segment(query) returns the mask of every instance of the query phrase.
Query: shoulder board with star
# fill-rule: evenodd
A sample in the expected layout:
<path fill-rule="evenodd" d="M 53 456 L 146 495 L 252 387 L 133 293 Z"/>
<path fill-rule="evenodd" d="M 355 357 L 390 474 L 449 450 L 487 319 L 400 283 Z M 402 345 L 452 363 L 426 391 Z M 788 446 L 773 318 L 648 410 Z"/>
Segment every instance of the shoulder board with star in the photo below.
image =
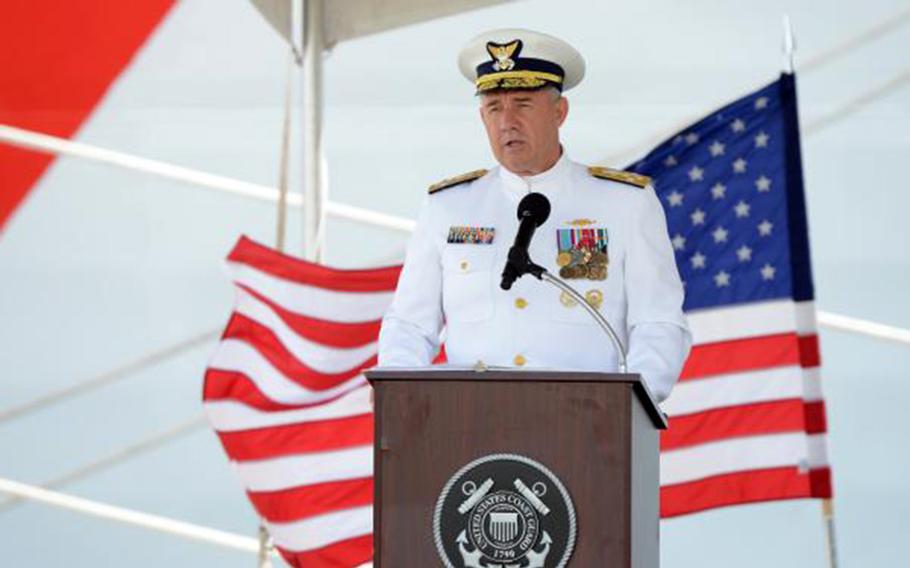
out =
<path fill-rule="evenodd" d="M 479 169 L 454 177 L 445 179 L 430 186 L 428 192 L 430 195 L 459 185 L 473 181 L 485 175 L 489 171 L 485 169 Z"/>
<path fill-rule="evenodd" d="M 631 172 L 600 166 L 592 166 L 588 168 L 589 174 L 597 178 L 609 180 L 632 185 L 640 188 L 644 188 L 651 184 L 651 178 L 647 176 Z"/>

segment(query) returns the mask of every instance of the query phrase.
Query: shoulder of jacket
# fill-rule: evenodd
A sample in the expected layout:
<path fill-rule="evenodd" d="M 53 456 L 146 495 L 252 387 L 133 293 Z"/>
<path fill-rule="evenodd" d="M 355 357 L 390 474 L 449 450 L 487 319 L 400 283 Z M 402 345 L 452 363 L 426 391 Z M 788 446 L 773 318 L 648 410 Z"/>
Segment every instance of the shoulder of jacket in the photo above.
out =
<path fill-rule="evenodd" d="M 480 169 L 469 172 L 453 177 L 442 180 L 429 186 L 428 193 L 432 194 L 466 183 L 473 181 L 485 175 L 489 171 L 486 169 Z"/>
<path fill-rule="evenodd" d="M 631 172 L 600 166 L 589 166 L 588 173 L 592 176 L 600 179 L 604 179 L 632 185 L 640 188 L 644 188 L 651 184 L 651 178 L 647 176 Z"/>

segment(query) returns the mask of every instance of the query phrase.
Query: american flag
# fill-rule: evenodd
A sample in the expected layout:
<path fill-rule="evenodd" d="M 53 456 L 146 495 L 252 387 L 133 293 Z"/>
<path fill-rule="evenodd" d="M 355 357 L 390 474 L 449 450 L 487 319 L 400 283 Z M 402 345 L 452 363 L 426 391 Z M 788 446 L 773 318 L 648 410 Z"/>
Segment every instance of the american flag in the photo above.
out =
<path fill-rule="evenodd" d="M 369 388 L 361 371 L 375 365 L 380 318 L 391 301 L 401 267 L 366 270 L 337 270 L 293 258 L 242 237 L 227 259 L 236 291 L 235 307 L 221 341 L 206 370 L 203 396 L 206 413 L 252 502 L 284 559 L 293 566 L 311 568 L 358 566 L 372 558 L 372 450 L 373 430 Z"/>
<path fill-rule="evenodd" d="M 661 513 L 667 517 L 725 505 L 790 498 L 831 496 L 830 470 L 826 455 L 826 425 L 819 370 L 820 362 L 800 153 L 795 77 L 786 73 L 775 82 L 720 109 L 661 144 L 629 169 L 651 176 L 667 216 L 669 233 L 686 291 L 684 306 L 694 335 L 694 345 L 679 382 L 663 408 L 672 418 L 661 440 Z"/>
<path fill-rule="evenodd" d="M 680 272 L 687 286 L 686 305 L 696 342 L 679 383 L 664 406 L 672 418 L 661 442 L 661 515 L 667 517 L 722 506 L 766 500 L 830 496 L 830 477 L 825 454 L 825 424 L 818 369 L 819 362 L 800 162 L 793 77 L 785 75 L 777 82 L 718 111 L 662 145 L 631 168 L 656 178 L 656 189 L 665 206 Z M 205 375 L 204 408 L 257 511 L 264 521 L 280 552 L 291 565 L 310 568 L 355 566 L 372 559 L 372 415 L 363 370 L 375 364 L 380 318 L 391 301 L 400 267 L 348 271 L 333 269 L 290 257 L 242 237 L 228 258 L 237 294 L 234 311 Z"/>

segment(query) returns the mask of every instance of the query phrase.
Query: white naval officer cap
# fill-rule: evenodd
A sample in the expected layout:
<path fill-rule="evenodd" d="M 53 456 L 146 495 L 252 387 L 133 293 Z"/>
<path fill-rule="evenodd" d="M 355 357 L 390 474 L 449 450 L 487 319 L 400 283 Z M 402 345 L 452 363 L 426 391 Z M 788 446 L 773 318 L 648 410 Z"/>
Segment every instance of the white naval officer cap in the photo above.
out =
<path fill-rule="evenodd" d="M 474 84 L 478 93 L 496 89 L 534 89 L 552 85 L 562 91 L 567 91 L 581 82 L 585 71 L 585 63 L 580 53 L 567 43 L 553 36 L 529 30 L 512 28 L 487 31 L 472 39 L 460 52 L 458 62 L 461 73 Z"/>

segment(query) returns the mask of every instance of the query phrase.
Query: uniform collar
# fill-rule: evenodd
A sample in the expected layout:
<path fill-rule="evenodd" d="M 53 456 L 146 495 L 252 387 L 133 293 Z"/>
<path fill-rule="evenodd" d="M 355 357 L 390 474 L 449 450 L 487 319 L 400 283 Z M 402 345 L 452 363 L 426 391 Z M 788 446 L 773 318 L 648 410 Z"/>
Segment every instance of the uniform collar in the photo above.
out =
<path fill-rule="evenodd" d="M 562 150 L 561 156 L 551 168 L 539 174 L 531 176 L 521 176 L 510 171 L 503 166 L 499 166 L 499 174 L 504 190 L 511 196 L 519 199 L 528 193 L 535 192 L 552 195 L 568 183 L 568 178 L 571 171 L 571 162 L 566 152 Z"/>

